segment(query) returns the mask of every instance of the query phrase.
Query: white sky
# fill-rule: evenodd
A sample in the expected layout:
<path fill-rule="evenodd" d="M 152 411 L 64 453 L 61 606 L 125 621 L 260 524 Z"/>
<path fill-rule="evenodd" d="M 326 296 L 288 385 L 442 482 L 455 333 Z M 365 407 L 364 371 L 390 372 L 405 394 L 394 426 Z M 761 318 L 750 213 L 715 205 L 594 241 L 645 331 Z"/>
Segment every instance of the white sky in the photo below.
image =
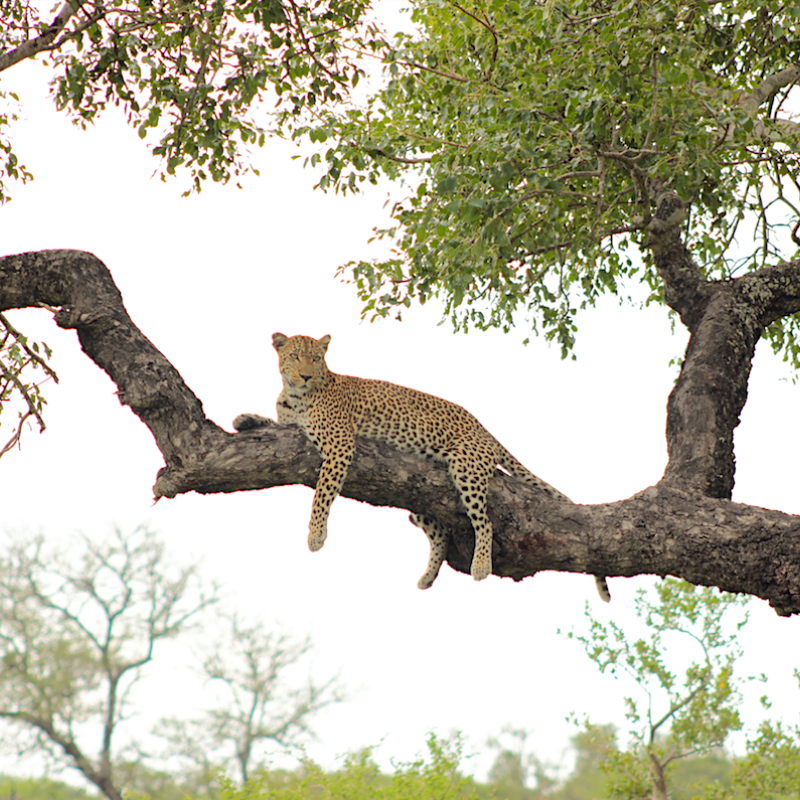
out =
<path fill-rule="evenodd" d="M 366 240 L 383 215 L 386 188 L 348 200 L 311 191 L 317 176 L 290 158 L 295 148 L 276 140 L 254 155 L 262 177 L 246 179 L 244 188 L 208 186 L 199 197 L 181 198 L 187 179 L 163 183 L 153 175 L 157 164 L 119 114 L 110 113 L 85 133 L 57 114 L 45 96 L 44 76 L 35 65 L 21 65 L 4 74 L 3 89 L 20 92 L 25 116 L 14 128 L 14 146 L 36 181 L 10 187 L 14 200 L 0 211 L 0 253 L 72 247 L 94 252 L 111 270 L 133 320 L 174 365 L 202 401 L 209 417 L 228 429 L 233 416 L 246 411 L 272 415 L 280 384 L 270 338 L 274 331 L 332 336 L 328 362 L 334 371 L 393 381 L 446 397 L 467 407 L 529 468 L 581 504 L 622 499 L 659 480 L 665 464 L 665 405 L 676 372 L 667 361 L 683 352 L 684 334 L 673 335 L 664 309 L 624 309 L 611 300 L 580 316 L 578 362 L 561 361 L 557 349 L 537 340 L 523 348 L 526 331 L 454 334 L 432 305 L 407 311 L 403 322 L 361 323 L 355 290 L 333 278 L 339 263 L 371 255 Z M 333 506 L 326 546 L 312 555 L 305 544 L 312 491 L 301 486 L 219 496 L 184 496 L 152 506 L 151 488 L 162 460 L 145 426 L 117 400 L 111 380 L 80 352 L 75 332 L 60 331 L 44 310 L 8 314 L 18 328 L 51 344 L 61 384 L 48 386 L 47 432 L 27 434 L 22 449 L 0 460 L 0 522 L 5 529 L 39 531 L 59 540 L 79 531 L 102 536 L 115 523 L 127 530 L 146 520 L 161 533 L 177 563 L 199 557 L 239 610 L 314 639 L 314 673 L 322 680 L 338 670 L 354 698 L 319 715 L 310 754 L 328 766 L 344 751 L 383 741 L 381 757 L 411 758 L 423 749 L 426 732 L 461 730 L 474 750 L 506 723 L 533 730 L 528 746 L 542 758 L 559 760 L 573 728 L 564 720 L 571 711 L 597 722 L 622 721 L 622 685 L 599 676 L 578 647 L 555 632 L 581 626 L 586 599 L 599 618 L 630 622 L 635 589 L 649 580 L 611 579 L 612 604 L 599 603 L 591 577 L 546 573 L 518 584 L 492 576 L 480 585 L 446 567 L 430 591 L 415 588 L 427 560 L 427 543 L 402 510 L 378 509 L 340 497 Z M 741 426 L 736 431 L 737 500 L 800 514 L 796 460 L 800 439 L 796 419 L 800 388 L 780 379 L 788 373 L 760 344 Z M 790 675 L 798 660 L 798 619 L 779 619 L 764 602 L 755 602 L 745 640 L 744 673 L 767 673 L 774 705 L 795 722 L 799 696 Z M 182 690 L 188 679 L 183 657 L 157 653 L 148 678 L 140 687 L 140 723 L 144 728 L 164 713 L 192 714 L 198 696 Z"/>

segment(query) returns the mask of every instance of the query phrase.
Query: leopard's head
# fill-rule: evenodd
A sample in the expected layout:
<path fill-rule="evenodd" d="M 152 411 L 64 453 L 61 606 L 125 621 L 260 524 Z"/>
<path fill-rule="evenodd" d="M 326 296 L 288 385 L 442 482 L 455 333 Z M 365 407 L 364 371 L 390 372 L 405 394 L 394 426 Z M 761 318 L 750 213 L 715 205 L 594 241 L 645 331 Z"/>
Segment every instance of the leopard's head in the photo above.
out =
<path fill-rule="evenodd" d="M 317 340 L 306 336 L 296 336 L 288 337 L 281 333 L 274 333 L 272 343 L 279 355 L 279 369 L 283 378 L 285 385 L 303 393 L 313 392 L 323 384 L 328 373 L 324 358 L 330 339 L 329 334 Z"/>

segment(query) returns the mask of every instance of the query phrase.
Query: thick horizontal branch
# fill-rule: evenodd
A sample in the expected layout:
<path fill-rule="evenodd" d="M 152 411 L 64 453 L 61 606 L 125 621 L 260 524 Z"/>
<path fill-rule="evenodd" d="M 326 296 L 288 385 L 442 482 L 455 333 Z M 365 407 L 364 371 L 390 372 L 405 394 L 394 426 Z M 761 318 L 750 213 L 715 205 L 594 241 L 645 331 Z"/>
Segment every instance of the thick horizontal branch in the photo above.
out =
<path fill-rule="evenodd" d="M 744 402 L 755 331 L 779 308 L 794 308 L 798 265 L 790 264 L 713 286 L 695 325 L 683 372 L 670 401 L 670 464 L 662 483 L 620 503 L 586 506 L 559 502 L 500 473 L 489 484 L 489 514 L 494 527 L 494 572 L 518 580 L 546 569 L 620 576 L 641 574 L 676 575 L 696 583 L 763 597 L 781 613 L 800 613 L 800 517 L 732 503 L 724 497 L 732 480 L 732 449 L 728 440 Z M 321 457 L 298 428 L 278 424 L 238 434 L 227 433 L 204 416 L 202 406 L 175 369 L 130 320 L 108 270 L 95 256 L 77 251 L 44 251 L 0 258 L 0 310 L 45 304 L 57 307 L 56 322 L 64 328 L 76 328 L 83 350 L 117 382 L 120 401 L 130 406 L 151 431 L 166 461 L 153 488 L 157 499 L 187 492 L 230 492 L 293 484 L 315 485 Z M 447 559 L 453 568 L 469 573 L 475 535 L 444 466 L 375 442 L 360 440 L 342 494 L 375 505 L 388 505 L 434 515 L 451 532 Z M 327 547 L 336 547 L 337 532 L 332 529 Z"/>
<path fill-rule="evenodd" d="M 697 584 L 718 586 L 725 591 L 751 593 L 767 600 L 781 613 L 800 613 L 800 517 L 708 497 L 678 489 L 664 482 L 622 502 L 587 506 L 557 503 L 541 492 L 498 472 L 490 483 L 488 506 L 494 532 L 493 573 L 518 580 L 548 570 L 631 577 L 638 574 L 675 575 Z M 453 569 L 469 574 L 474 542 L 472 527 L 443 464 L 398 451 L 383 443 L 360 439 L 341 495 L 377 506 L 385 505 L 428 514 L 435 507 L 437 519 L 451 531 L 447 560 Z M 164 471 L 156 485 L 156 493 L 166 495 L 192 490 L 210 492 L 265 488 L 297 482 L 314 488 L 321 458 L 299 428 L 277 424 L 240 434 L 224 434 L 228 443 L 210 456 L 196 474 Z M 326 547 L 336 547 L 337 532 L 331 529 Z"/>

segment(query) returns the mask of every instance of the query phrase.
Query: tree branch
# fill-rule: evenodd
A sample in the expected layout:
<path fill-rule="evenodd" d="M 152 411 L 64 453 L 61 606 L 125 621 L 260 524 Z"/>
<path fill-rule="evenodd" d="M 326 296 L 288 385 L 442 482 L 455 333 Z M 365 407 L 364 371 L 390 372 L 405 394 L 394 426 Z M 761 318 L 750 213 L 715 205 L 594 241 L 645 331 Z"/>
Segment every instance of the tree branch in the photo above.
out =
<path fill-rule="evenodd" d="M 770 98 L 775 92 L 800 80 L 800 65 L 793 65 L 767 77 L 750 94 L 745 96 L 740 100 L 739 105 L 748 115 L 753 116 L 760 106 Z"/>
<path fill-rule="evenodd" d="M 85 0 L 68 0 L 63 5 L 51 23 L 38 37 L 24 41 L 19 46 L 0 55 L 0 73 L 21 61 L 34 56 L 49 47 L 63 30 L 68 22 L 81 7 Z"/>
<path fill-rule="evenodd" d="M 800 260 L 720 283 L 700 282 L 689 266 L 663 263 L 664 274 L 690 275 L 684 282 L 671 276 L 676 303 L 689 320 L 692 335 L 681 375 L 670 399 L 668 425 L 670 460 L 662 482 L 622 502 L 587 506 L 558 503 L 534 489 L 498 472 L 489 487 L 489 513 L 494 529 L 494 572 L 518 580 L 546 569 L 624 577 L 647 573 L 681 576 L 691 582 L 766 598 L 781 614 L 800 613 L 800 517 L 729 502 L 733 478 L 732 433 L 744 402 L 753 349 L 762 327 L 777 315 L 800 310 Z M 84 351 L 118 384 L 120 401 L 131 408 L 150 429 L 166 461 L 153 489 L 157 499 L 185 492 L 229 492 L 291 484 L 315 485 L 321 458 L 299 428 L 277 424 L 238 434 L 227 433 L 204 416 L 201 404 L 168 361 L 131 322 L 108 270 L 89 253 L 63 250 L 0 257 L 0 310 L 46 304 L 58 307 L 56 323 L 76 329 Z M 443 464 L 426 460 L 374 441 L 360 440 L 342 494 L 375 505 L 390 505 L 425 514 L 435 507 L 437 520 L 450 530 L 447 560 L 453 568 L 468 574 L 474 542 L 472 527 Z M 659 259 L 680 251 L 680 239 L 668 231 L 655 249 Z"/>
<path fill-rule="evenodd" d="M 709 296 L 706 290 L 708 282 L 684 243 L 677 226 L 671 226 L 660 232 L 650 231 L 648 244 L 652 251 L 656 269 L 664 284 L 664 300 L 669 307 L 677 312 L 685 326 L 692 331 L 700 321 L 709 301 Z"/>
<path fill-rule="evenodd" d="M 793 65 L 767 77 L 749 94 L 740 99 L 738 105 L 745 113 L 753 119 L 753 132 L 757 137 L 769 138 L 771 130 L 781 132 L 786 139 L 796 141 L 800 129 L 800 125 L 790 120 L 784 119 L 773 119 L 770 124 L 761 119 L 754 119 L 758 109 L 776 92 L 783 88 L 790 86 L 800 80 L 800 65 Z"/>

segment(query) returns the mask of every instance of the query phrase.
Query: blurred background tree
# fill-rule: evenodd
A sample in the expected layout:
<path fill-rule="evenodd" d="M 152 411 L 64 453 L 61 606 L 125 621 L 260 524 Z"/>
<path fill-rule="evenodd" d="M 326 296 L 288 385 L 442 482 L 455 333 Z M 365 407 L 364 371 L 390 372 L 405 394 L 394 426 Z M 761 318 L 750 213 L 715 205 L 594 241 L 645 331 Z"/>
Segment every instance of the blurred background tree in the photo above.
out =
<path fill-rule="evenodd" d="M 306 673 L 297 687 L 287 680 L 310 649 L 310 641 L 270 632 L 261 621 L 244 624 L 237 616 L 222 611 L 215 628 L 207 613 L 219 602 L 218 588 L 201 579 L 197 565 L 177 566 L 169 562 L 163 542 L 144 526 L 124 535 L 119 529 L 101 542 L 83 536 L 69 548 L 50 546 L 43 537 L 11 537 L 0 563 L 0 714 L 8 728 L 3 743 L 21 756 L 37 753 L 59 766 L 73 768 L 110 800 L 140 796 L 168 800 L 190 793 L 214 797 L 219 778 L 214 771 L 236 763 L 243 783 L 257 767 L 263 767 L 258 750 L 266 739 L 285 747 L 296 746 L 311 735 L 311 718 L 323 708 L 345 697 L 337 677 L 319 683 Z M 182 771 L 162 753 L 147 752 L 153 739 L 134 734 L 135 689 L 161 641 L 188 638 L 201 618 L 204 626 L 202 667 L 206 678 L 220 685 L 217 702 L 202 719 L 170 722 L 174 752 L 191 756 L 195 769 Z M 8 790 L 22 797 L 19 781 Z M 27 786 L 32 798 L 41 787 Z M 198 763 L 208 768 L 198 774 Z M 164 734 L 164 722 L 156 730 Z"/>
<path fill-rule="evenodd" d="M 239 785 L 244 785 L 255 775 L 268 769 L 270 744 L 280 751 L 294 751 L 312 736 L 311 720 L 321 710 L 344 699 L 346 695 L 337 676 L 319 684 L 310 676 L 298 676 L 298 667 L 311 653 L 311 641 L 268 630 L 261 622 L 245 623 L 236 613 L 223 615 L 214 642 L 202 647 L 201 665 L 203 678 L 217 689 L 215 704 L 195 719 L 168 719 L 159 724 L 159 729 L 169 742 L 169 750 L 185 764 L 182 772 L 203 796 L 216 797 L 219 791 L 219 773 L 236 774 Z M 290 683 L 294 673 L 295 684 Z"/>
<path fill-rule="evenodd" d="M 163 545 L 149 529 L 141 527 L 126 536 L 117 528 L 112 537 L 97 544 L 85 536 L 71 551 L 49 547 L 42 536 L 12 539 L 0 563 L 0 716 L 14 729 L 12 740 L 21 756 L 35 749 L 75 768 L 110 800 L 121 800 L 121 785 L 115 773 L 119 728 L 128 718 L 133 687 L 152 658 L 157 642 L 181 635 L 196 616 L 216 601 L 216 589 L 202 587 L 195 565 L 175 568 L 166 558 Z"/>

